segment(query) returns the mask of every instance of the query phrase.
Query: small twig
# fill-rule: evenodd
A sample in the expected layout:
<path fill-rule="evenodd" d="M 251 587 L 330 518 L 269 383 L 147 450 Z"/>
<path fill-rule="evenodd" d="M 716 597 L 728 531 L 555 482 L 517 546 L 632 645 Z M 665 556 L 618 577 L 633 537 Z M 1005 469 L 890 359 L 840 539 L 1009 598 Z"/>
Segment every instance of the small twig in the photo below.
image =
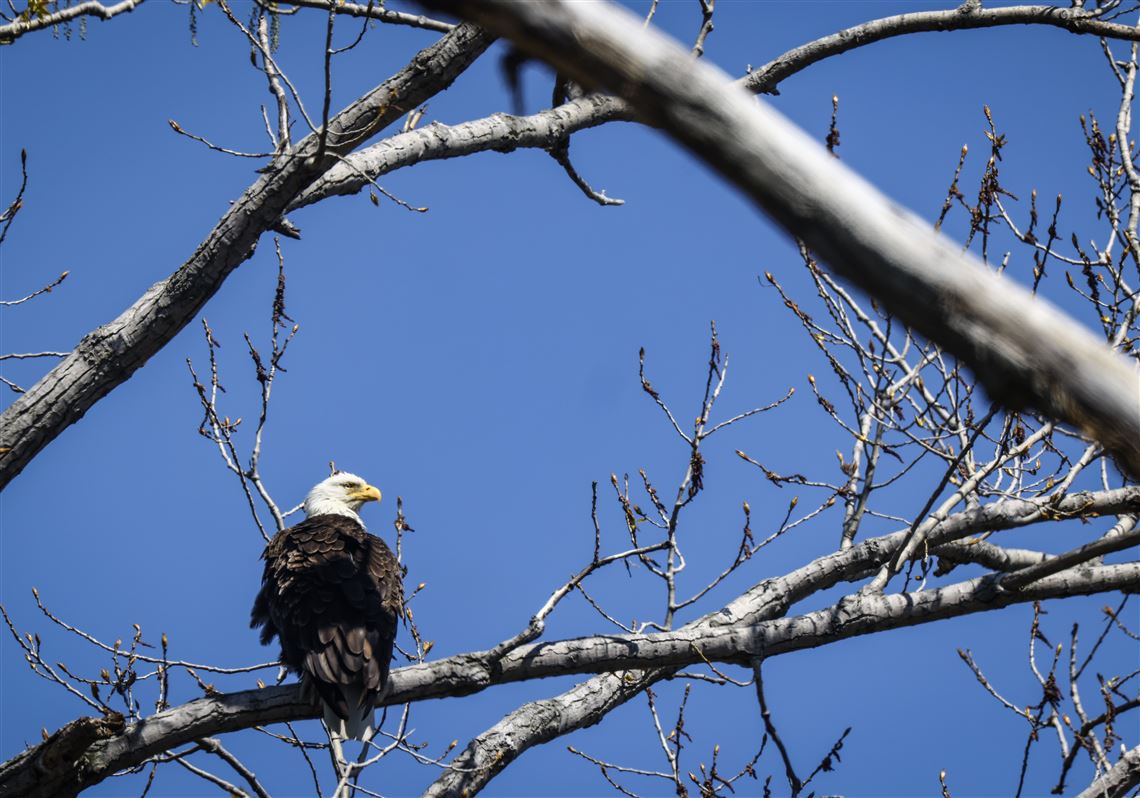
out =
<path fill-rule="evenodd" d="M 16 300 L 4 300 L 0 301 L 0 306 L 13 306 L 21 304 L 45 293 L 50 293 L 53 289 L 61 284 L 69 276 L 69 271 L 64 271 L 59 277 L 49 284 L 35 291 L 28 295 Z M 2 236 L 0 236 L 0 241 L 2 241 Z M 7 228 L 5 225 L 5 233 Z"/>
<path fill-rule="evenodd" d="M 762 658 L 756 657 L 752 662 L 755 687 L 766 734 L 776 744 L 785 768 L 785 774 L 790 787 L 792 796 L 798 795 L 804 785 L 796 775 L 786 747 L 773 723 L 764 693 L 762 674 Z"/>
<path fill-rule="evenodd" d="M 15 393 L 25 393 L 25 389 L 19 385 L 12 381 L 0 376 L 0 383 L 2 383 Z"/>
<path fill-rule="evenodd" d="M 338 14 L 377 20 L 384 23 L 413 27 L 443 33 L 453 30 L 455 25 L 423 16 L 385 9 L 382 4 L 375 5 L 371 2 L 366 6 L 361 4 L 336 0 L 290 0 L 290 5 L 325 10 L 333 6 Z M 268 0 L 255 0 L 264 7 L 268 4 Z"/>
<path fill-rule="evenodd" d="M 305 108 L 298 91 L 276 62 L 269 48 L 263 46 L 261 41 L 238 20 L 229 5 L 228 0 L 217 0 L 217 3 L 229 21 L 242 32 L 250 43 L 261 55 L 266 65 L 267 74 L 270 67 L 287 87 L 297 107 L 310 130 L 314 133 L 318 133 L 318 128 L 314 125 Z"/>
<path fill-rule="evenodd" d="M 695 42 L 692 51 L 698 58 L 704 55 L 704 46 L 706 38 L 712 31 L 714 27 L 713 22 L 713 16 L 716 0 L 699 0 L 702 14 L 702 23 Z"/>
<path fill-rule="evenodd" d="M 273 152 L 251 153 L 234 150 L 217 145 L 202 137 L 191 133 L 182 128 L 174 119 L 168 119 L 168 124 L 173 131 L 178 134 L 203 144 L 210 149 L 221 153 L 238 157 L 261 159 L 274 156 Z"/>
<path fill-rule="evenodd" d="M 583 193 L 587 197 L 602 206 L 620 206 L 626 204 L 623 199 L 607 197 L 604 190 L 599 192 L 592 188 L 586 180 L 580 176 L 569 157 L 569 136 L 559 144 L 548 149 L 549 154 L 561 166 L 572 181 Z"/>
<path fill-rule="evenodd" d="M 243 778 L 258 798 L 270 798 L 268 792 L 262 787 L 255 774 L 236 757 L 223 746 L 221 742 L 214 738 L 206 737 L 196 741 L 202 750 L 217 756 L 225 762 L 239 775 Z"/>
<path fill-rule="evenodd" d="M 274 98 L 277 109 L 277 134 L 275 138 L 270 131 L 270 137 L 275 146 L 275 151 L 279 153 L 287 152 L 292 149 L 290 135 L 290 122 L 288 100 L 281 85 L 281 77 L 274 62 L 262 56 L 262 70 L 266 77 L 269 92 Z M 260 52 L 265 53 L 271 51 L 271 45 L 266 17 L 263 10 L 258 19 L 258 40 L 260 44 Z M 269 131 L 268 118 L 265 125 Z"/>
<path fill-rule="evenodd" d="M 1035 565 L 1010 573 L 999 582 L 999 590 L 1017 590 L 1032 582 L 1108 553 L 1124 550 L 1140 544 L 1140 528 L 1129 533 L 1112 537 L 1105 537 L 1057 556 Z"/>
<path fill-rule="evenodd" d="M 9 229 L 16 216 L 23 207 L 23 198 L 28 183 L 27 160 L 27 149 L 21 149 L 20 157 L 22 174 L 20 187 L 14 199 L 0 216 L 0 222 L 3 222 L 3 227 L 0 231 L 0 245 L 5 240 Z"/>
<path fill-rule="evenodd" d="M 69 22 L 74 19 L 86 16 L 97 17 L 106 21 L 117 15 L 133 11 L 144 0 L 124 0 L 114 5 L 106 6 L 96 0 L 87 0 L 78 4 L 62 8 L 54 13 L 41 15 L 30 14 L 23 18 L 18 18 L 9 24 L 0 27 L 0 44 L 10 44 L 20 37 L 31 32 Z"/>

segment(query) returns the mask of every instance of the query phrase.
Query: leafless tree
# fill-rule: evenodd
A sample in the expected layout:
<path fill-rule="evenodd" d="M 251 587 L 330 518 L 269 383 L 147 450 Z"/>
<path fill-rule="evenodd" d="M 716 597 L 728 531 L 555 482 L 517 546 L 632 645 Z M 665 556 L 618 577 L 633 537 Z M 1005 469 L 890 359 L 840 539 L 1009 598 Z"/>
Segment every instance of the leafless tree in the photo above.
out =
<path fill-rule="evenodd" d="M 545 148 L 591 201 L 611 205 L 573 167 L 569 144 L 574 132 L 618 120 L 658 126 L 722 174 L 796 237 L 814 296 L 796 296 L 769 273 L 770 294 L 818 349 L 821 376 L 807 380 L 815 401 L 850 442 L 835 467 L 785 474 L 772 455 L 735 451 L 759 477 L 793 491 L 779 524 L 755 530 L 748 502 L 741 509 L 739 545 L 712 580 L 695 586 L 684 575 L 688 557 L 709 557 L 692 543 L 688 512 L 705 489 L 706 440 L 731 435 L 754 414 L 779 412 L 791 389 L 775 390 L 744 413 L 723 416 L 716 405 L 729 382 L 729 358 L 713 325 L 698 416 L 682 420 L 652 381 L 654 353 L 641 352 L 640 380 L 684 466 L 683 478 L 667 488 L 645 471 L 593 487 L 593 552 L 514 635 L 484 649 L 434 660 L 409 603 L 406 614 L 415 646 L 392 676 L 387 729 L 337 783 L 324 779 L 313 752 L 326 746 L 298 735 L 291 723 L 317 716 L 292 684 L 240 689 L 250 672 L 273 673 L 276 662 L 229 669 L 177 659 L 136 626 L 128 641 L 105 642 L 68 622 L 35 595 L 47 623 L 106 655 L 107 667 L 85 676 L 48 657 L 40 636 L 6 610 L 3 617 L 33 671 L 71 693 L 89 712 L 0 766 L 3 795 L 72 795 L 119 772 L 138 772 L 145 794 L 160 768 L 179 766 L 231 794 L 266 796 L 266 785 L 217 736 L 251 728 L 297 751 L 309 766 L 315 794 L 376 794 L 365 777 L 391 755 L 409 756 L 431 770 L 425 795 L 474 795 L 528 749 L 594 723 L 625 702 L 644 699 L 661 755 L 657 763 L 623 762 L 621 753 L 569 749 L 619 793 L 731 794 L 744 779 L 798 795 L 839 764 L 850 728 L 836 728 L 830 749 L 806 754 L 782 734 L 765 696 L 764 663 L 772 657 L 888 630 L 1064 597 L 1119 593 L 1088 650 L 1074 626 L 1063 643 L 1036 612 L 1029 634 L 1028 673 L 1041 698 L 1028 708 L 1013 703 L 968 651 L 961 656 L 986 691 L 1028 728 L 1019 795 L 1034 747 L 1056 744 L 1057 792 L 1067 790 L 1078 762 L 1088 762 L 1087 795 L 1127 795 L 1140 781 L 1140 750 L 1134 733 L 1140 672 L 1098 673 L 1090 666 L 1107 635 L 1137 636 L 1127 619 L 1140 586 L 1140 564 L 1118 554 L 1140 543 L 1140 383 L 1136 366 L 1140 308 L 1140 183 L 1131 128 L 1140 29 L 1121 22 L 1139 9 L 1122 2 L 984 9 L 978 3 L 875 20 L 791 50 L 733 82 L 697 59 L 708 47 L 716 5 L 703 0 L 693 45 L 681 48 L 644 22 L 609 7 L 456 0 L 429 4 L 466 20 L 458 25 L 366 4 L 305 0 L 287 8 L 260 2 L 248 23 L 223 0 L 216 4 L 252 50 L 271 97 L 265 153 L 237 153 L 171 123 L 173 130 L 229 155 L 264 159 L 259 176 L 182 265 L 111 322 L 83 338 L 57 365 L 4 410 L 0 470 L 5 486 L 41 449 L 186 327 L 265 234 L 298 235 L 287 214 L 340 193 L 384 192 L 377 180 L 399 167 L 490 150 Z M 1001 178 L 1001 109 L 984 109 L 990 148 L 976 193 L 962 182 L 969 155 L 964 148 L 936 224 L 903 213 L 835 158 L 840 146 L 838 99 L 822 146 L 753 98 L 821 59 L 895 35 L 1004 25 L 1049 25 L 1100 39 L 1121 93 L 1114 119 L 1082 118 L 1104 228 L 1095 247 L 1065 234 L 1062 205 L 1016 204 Z M 288 516 L 261 480 L 259 465 L 273 389 L 297 327 L 286 311 L 286 261 L 279 250 L 268 342 L 244 338 L 260 390 L 257 408 L 225 408 L 215 350 L 222 335 L 203 320 L 206 358 L 188 366 L 203 415 L 199 430 L 240 485 L 262 538 L 286 526 Z M 529 116 L 497 115 L 460 124 L 419 126 L 423 103 L 457 78 L 496 37 L 510 37 L 522 57 L 541 58 L 559 70 L 551 108 Z M 373 20 L 443 32 L 400 72 L 336 113 L 331 107 L 334 26 L 344 17 L 366 20 L 347 48 L 361 45 Z M 507 683 L 567 674 L 587 677 L 567 692 L 521 705 L 466 743 L 428 749 L 409 732 L 416 701 L 464 696 Z M 750 690 L 762 731 L 752 758 L 725 764 L 715 742 L 692 740 L 685 728 L 688 686 L 666 703 L 663 691 L 687 680 Z M 833 551 L 755 585 L 720 607 L 709 593 L 774 542 L 813 527 L 836 505 L 843 509 Z M 323 102 L 308 111 L 275 52 L 272 33 L 285 14 L 326 12 Z M 590 591 L 596 573 L 632 565 L 662 602 L 653 621 L 632 622 Z M 140 0 L 111 6 L 41 2 L 7 15 L 0 42 L 96 16 L 105 20 L 135 8 Z M 596 609 L 602 631 L 580 639 L 543 640 L 548 617 L 574 592 Z M 994 543 L 1002 531 L 1067 522 L 1079 540 L 1060 554 Z M 1044 295 L 1069 290 L 1095 312 L 1092 331 L 1051 306 Z M 901 516 L 890 496 L 902 486 L 925 498 L 920 512 Z M 177 706 L 168 702 L 171 679 L 190 680 L 203 696 Z M 1001 275 L 1015 259 L 1031 265 L 1031 286 Z M 400 554 L 408 524 L 401 504 L 394 522 Z M 956 222 L 966 238 L 956 244 L 935 229 Z M 21 191 L 2 217 L 3 237 L 20 206 Z M 677 613 L 699 605 L 705 614 L 682 625 Z M 825 591 L 840 587 L 843 595 L 816 610 Z M 401 118 L 402 130 L 369 143 Z M 951 773 L 941 775 L 944 795 L 954 788 Z"/>

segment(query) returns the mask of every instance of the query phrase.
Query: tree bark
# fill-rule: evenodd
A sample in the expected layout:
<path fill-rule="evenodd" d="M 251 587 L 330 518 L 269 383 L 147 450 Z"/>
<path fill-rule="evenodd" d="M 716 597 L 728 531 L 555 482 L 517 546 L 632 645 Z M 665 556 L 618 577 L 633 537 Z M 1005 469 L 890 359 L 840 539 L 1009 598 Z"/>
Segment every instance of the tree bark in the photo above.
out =
<path fill-rule="evenodd" d="M 1076 798 L 1126 798 L 1132 788 L 1140 784 L 1140 747 L 1136 747 L 1125 752 L 1111 770 L 1079 794 Z"/>

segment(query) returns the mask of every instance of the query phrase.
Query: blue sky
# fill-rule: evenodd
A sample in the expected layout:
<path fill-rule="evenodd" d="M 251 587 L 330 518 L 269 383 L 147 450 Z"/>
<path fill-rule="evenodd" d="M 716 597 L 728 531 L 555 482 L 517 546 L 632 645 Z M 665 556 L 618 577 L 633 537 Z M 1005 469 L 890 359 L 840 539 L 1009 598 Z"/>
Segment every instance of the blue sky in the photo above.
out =
<path fill-rule="evenodd" d="M 720 419 L 798 389 L 796 399 L 710 440 L 705 491 L 686 520 L 692 589 L 735 553 L 742 499 L 751 502 L 757 533 L 778 524 L 789 499 L 732 454 L 742 448 L 784 474 L 834 468 L 834 449 L 850 447 L 812 399 L 805 379 L 828 368 L 758 275 L 770 270 L 800 298 L 812 297 L 793 245 L 751 206 L 659 134 L 624 123 L 575 135 L 571 151 L 580 174 L 627 205 L 603 209 L 585 199 L 548 155 L 530 150 L 429 163 L 385 177 L 382 186 L 427 214 L 357 197 L 331 200 L 294 215 L 304 239 L 284 242 L 289 314 L 302 325 L 275 390 L 263 461 L 265 479 L 282 506 L 294 506 L 333 460 L 382 487 L 386 501 L 364 512 L 372 530 L 388 536 L 398 494 L 416 531 L 405 541 L 410 584 L 428 583 L 414 609 L 435 656 L 488 647 L 513 634 L 592 550 L 590 484 L 601 482 L 604 547 L 615 552 L 626 540 L 607 487 L 609 476 L 645 469 L 669 493 L 683 474 L 688 454 L 637 382 L 637 352 L 645 346 L 649 377 L 683 419 L 698 411 L 711 319 L 731 360 Z M 41 32 L 0 50 L 0 198 L 7 204 L 18 185 L 20 147 L 29 153 L 30 183 L 24 207 L 0 253 L 3 299 L 21 296 L 71 270 L 60 290 L 0 315 L 3 351 L 66 350 L 180 265 L 247 184 L 260 162 L 226 158 L 171 132 L 166 120 L 230 148 L 266 149 L 258 105 L 270 101 L 244 43 L 213 6 L 200 14 L 197 48 L 191 45 L 184 8 L 154 2 L 69 42 Z M 272 659 L 247 626 L 262 545 L 237 484 L 196 429 L 201 416 L 184 360 L 205 367 L 206 348 L 196 323 L 47 448 L 2 495 L 0 598 L 20 627 L 41 632 L 50 658 L 89 672 L 103 664 L 73 638 L 49 633 L 29 594 L 34 585 L 53 612 L 106 640 L 129 637 L 136 622 L 149 640 L 168 633 L 176 658 L 236 666 Z M 1069 196 L 1065 230 L 1097 231 L 1078 114 L 1113 118 L 1119 94 L 1096 40 L 1041 27 L 921 35 L 881 43 L 814 66 L 784 83 L 773 105 L 822 140 L 837 93 L 842 159 L 912 210 L 934 219 L 964 143 L 975 153 L 964 172 L 968 196 L 984 164 L 984 102 L 1010 140 L 1001 174 L 1014 193 Z M 1024 727 L 985 696 L 954 651 L 967 647 L 1015 702 L 1037 700 L 1025 660 L 1030 608 L 896 632 L 775 659 L 765 671 L 771 707 L 801 767 L 810 770 L 846 725 L 854 726 L 839 769 L 818 787 L 852 796 L 931 794 L 944 767 L 956 796 L 1011 794 L 1024 741 Z M 736 76 L 798 44 L 858 22 L 931 4 L 890 2 L 722 3 L 706 56 Z M 594 795 L 608 792 L 595 768 L 565 753 L 565 744 L 637 768 L 662 766 L 644 701 L 633 701 L 597 726 L 530 752 L 491 784 L 490 795 Z M 253 420 L 256 384 L 240 336 L 266 341 L 276 264 L 268 237 L 204 310 L 220 342 L 225 413 Z M 84 711 L 79 701 L 29 673 L 15 644 L 0 635 L 0 757 L 5 759 Z M 719 742 L 724 771 L 748 761 L 759 741 L 759 719 L 752 692 L 697 684 L 688 711 L 694 769 Z M 433 751 L 471 738 L 521 702 L 555 694 L 578 680 L 551 679 L 413 707 L 412 724 Z M 334 109 L 394 72 L 436 34 L 381 26 L 335 65 Z M 682 621 L 720 606 L 749 585 L 831 550 L 838 540 L 837 509 L 752 561 Z M 512 108 L 499 71 L 500 45 L 430 104 L 425 120 L 456 123 Z M 311 109 L 320 107 L 323 16 L 302 14 L 284 25 L 280 58 Z M 232 740 L 276 795 L 305 794 L 305 766 L 251 733 Z M 599 578 L 597 591 L 622 618 L 650 618 L 662 598 L 657 584 L 616 571 Z M 433 775 L 404 757 L 381 764 L 375 777 L 385 795 L 417 794 Z M 1061 639 L 1078 619 L 1089 641 L 1103 597 L 1048 606 L 1047 632 Z M 598 617 L 576 596 L 557 611 L 546 634 L 551 639 L 603 630 Z M 656 22 L 688 41 L 700 23 L 696 3 L 663 2 Z M 527 113 L 549 102 L 550 74 L 535 65 L 524 71 Z M 202 795 L 205 784 L 167 767 L 155 787 L 160 795 Z M 1057 771 L 1042 745 L 1029 794 L 1047 793 Z M 1063 529 L 1009 540 L 1058 550 L 1070 543 Z M 42 362 L 14 364 L 3 375 L 28 386 L 44 371 Z M 138 794 L 142 783 L 112 779 L 91 791 L 96 795 Z M 1135 662 L 1136 649 L 1113 643 L 1104 656 L 1120 670 Z M 662 687 L 662 703 L 674 713 L 681 686 Z M 900 496 L 898 513 L 917 513 L 922 498 Z M 771 751 L 761 761 L 761 774 L 782 772 Z M 226 683 L 232 690 L 252 687 L 251 675 Z M 346 21 L 337 32 L 346 43 L 358 28 Z"/>

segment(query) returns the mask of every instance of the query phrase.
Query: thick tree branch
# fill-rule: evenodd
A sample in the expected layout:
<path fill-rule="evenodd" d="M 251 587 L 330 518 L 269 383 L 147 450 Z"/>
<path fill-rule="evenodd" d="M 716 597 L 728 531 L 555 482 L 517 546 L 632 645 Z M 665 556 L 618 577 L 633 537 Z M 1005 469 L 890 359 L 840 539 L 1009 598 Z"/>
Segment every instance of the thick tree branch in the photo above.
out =
<path fill-rule="evenodd" d="M 585 86 L 610 88 L 625 97 L 645 120 L 664 129 L 746 194 L 781 225 L 912 326 L 968 363 L 993 397 L 1014 410 L 1030 407 L 1080 426 L 1115 455 L 1124 471 L 1140 476 L 1140 383 L 1135 366 L 1058 309 L 989 269 L 957 245 L 931 231 L 929 224 L 889 200 L 781 115 L 732 84 L 718 69 L 692 59 L 683 48 L 616 7 L 558 2 L 540 4 L 494 1 L 440 0 L 434 4 L 486 25 Z"/>
<path fill-rule="evenodd" d="M 347 152 L 448 86 L 491 44 L 492 37 L 472 25 L 462 25 L 418 53 L 405 68 L 330 119 L 326 154 L 317 159 L 319 136 L 311 133 L 292 151 L 273 160 L 265 172 L 231 207 L 186 263 L 165 280 L 156 284 L 116 319 L 85 336 L 72 353 L 0 415 L 0 489 L 7 484 L 46 445 L 111 390 L 125 381 L 192 319 L 234 269 L 251 256 L 261 234 L 275 226 L 289 203 L 308 185 Z"/>
<path fill-rule="evenodd" d="M 1076 798 L 1125 798 L 1133 787 L 1140 785 L 1140 747 L 1136 747 L 1125 752 L 1111 770 L 1079 794 Z"/>
<path fill-rule="evenodd" d="M 489 729 L 475 737 L 453 761 L 455 767 L 444 770 L 424 792 L 421 798 L 441 798 L 475 794 L 531 747 L 542 744 L 575 730 L 597 724 L 612 710 L 641 694 L 646 688 L 667 675 L 674 673 L 676 669 L 663 669 L 653 671 L 627 670 L 617 673 L 603 673 L 581 683 L 570 690 L 551 698 L 530 702 L 509 713 Z"/>
<path fill-rule="evenodd" d="M 487 651 L 469 653 L 395 670 L 386 704 L 469 694 L 496 684 L 555 675 L 620 670 L 624 673 L 596 677 L 557 697 L 525 706 L 480 738 L 494 744 L 503 768 L 528 747 L 597 721 L 608 711 L 682 666 L 710 661 L 745 662 L 754 656 L 775 655 L 869 633 L 1046 598 L 1140 587 L 1140 563 L 1090 568 L 1047 577 L 1018 592 L 999 593 L 995 576 L 961 583 L 936 591 L 885 596 L 853 596 L 830 608 L 792 618 L 780 618 L 791 605 L 818 591 L 871 574 L 907 539 L 904 531 L 867 541 L 819 559 L 786 575 L 763 581 L 720 610 L 671 633 L 593 637 L 520 647 L 488 667 Z M 316 710 L 301 700 L 296 684 L 203 698 L 147 718 L 111 739 L 93 744 L 70 771 L 48 780 L 28 764 L 37 760 L 36 748 L 0 767 L 0 784 L 11 796 L 72 794 L 146 758 L 199 738 L 270 723 L 314 717 Z M 1140 509 L 1140 486 L 1090 494 L 1074 494 L 1057 503 L 1041 500 L 1005 500 L 949 517 L 929 538 L 933 546 L 980 531 L 1005 529 L 1068 516 L 1113 515 Z M 501 768 L 464 774 L 465 786 L 484 785 Z M 489 747 L 475 741 L 469 761 L 486 763 Z"/>
<path fill-rule="evenodd" d="M 346 158 L 344 162 L 333 167 L 297 198 L 288 211 L 318 202 L 330 196 L 355 194 L 384 174 L 422 162 L 459 157 L 487 151 L 507 152 L 528 148 L 550 149 L 577 131 L 614 121 L 627 121 L 632 117 L 625 103 L 613 97 L 595 94 L 584 97 L 536 114 L 522 117 L 499 113 L 485 118 L 451 126 L 435 123 L 390 137 Z"/>
<path fill-rule="evenodd" d="M 999 584 L 1003 590 L 1017 590 L 1036 580 L 1113 552 L 1120 551 L 1140 545 L 1140 529 L 1125 534 L 1104 537 L 1085 545 L 1003 577 Z"/>
<path fill-rule="evenodd" d="M 956 542 L 942 545 L 932 552 L 941 560 L 935 575 L 941 575 L 950 571 L 953 565 L 968 563 L 975 563 L 994 571 L 1007 572 L 1025 568 L 1049 560 L 1049 555 L 1043 552 L 1021 549 L 1009 549 L 997 546 L 984 540 L 977 539 L 964 542 Z"/>

